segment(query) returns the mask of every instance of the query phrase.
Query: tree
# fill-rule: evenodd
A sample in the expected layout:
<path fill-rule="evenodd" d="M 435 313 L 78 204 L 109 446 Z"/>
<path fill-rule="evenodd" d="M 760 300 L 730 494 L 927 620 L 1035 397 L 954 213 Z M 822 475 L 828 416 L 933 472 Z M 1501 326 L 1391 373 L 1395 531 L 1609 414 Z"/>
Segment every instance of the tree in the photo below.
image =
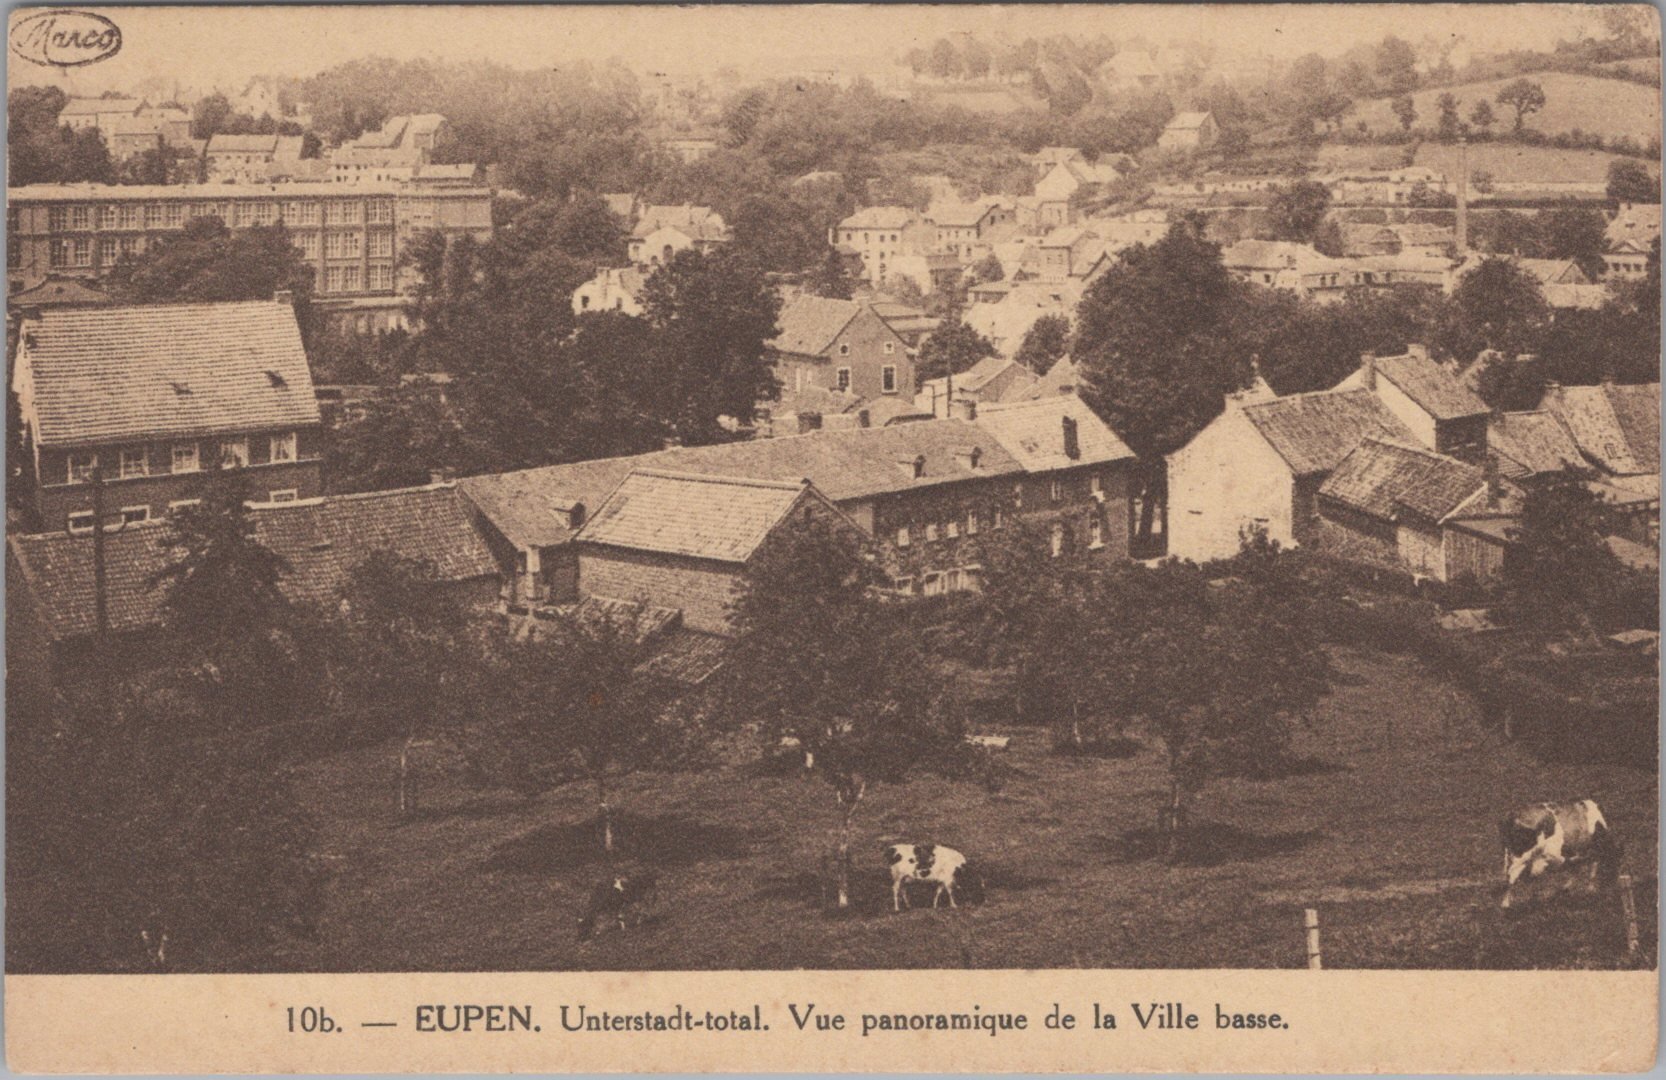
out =
<path fill-rule="evenodd" d="M 1436 101 L 1439 112 L 1437 123 L 1437 132 L 1440 139 L 1447 142 L 1455 141 L 1463 132 L 1463 122 L 1459 114 L 1459 102 L 1451 92 L 1443 92 Z"/>
<path fill-rule="evenodd" d="M 1324 185 L 1315 181 L 1299 180 L 1276 188 L 1267 208 L 1267 223 L 1274 239 L 1310 243 L 1314 241 L 1328 211 L 1331 200 L 1330 190 Z"/>
<path fill-rule="evenodd" d="M 651 623 L 648 614 L 632 605 L 621 605 L 616 609 L 583 610 L 546 622 L 523 643 L 507 645 L 517 677 L 512 692 L 517 753 L 526 776 L 536 785 L 558 784 L 577 779 L 588 782 L 595 790 L 603 850 L 611 859 L 616 847 L 613 792 L 619 778 L 638 770 L 674 761 L 689 741 L 669 707 L 675 696 L 675 686 L 649 668 Z"/>
<path fill-rule="evenodd" d="M 916 368 L 920 381 L 961 374 L 981 360 L 999 354 L 992 342 L 969 326 L 952 312 L 926 339 L 920 346 Z"/>
<path fill-rule="evenodd" d="M 1657 604 L 1658 582 L 1625 568 L 1604 540 L 1615 528 L 1613 512 L 1578 474 L 1566 474 L 1543 479 L 1529 488 L 1523 500 L 1518 525 L 1508 531 L 1511 539 L 1503 567 L 1504 615 L 1514 623 L 1548 632 L 1577 631 L 1588 636 L 1636 627 Z"/>
<path fill-rule="evenodd" d="M 304 328 L 308 326 L 314 274 L 282 225 L 231 231 L 218 218 L 192 218 L 180 232 L 163 236 L 139 255 L 122 258 L 109 277 L 111 291 L 130 303 L 205 302 L 270 299 L 280 290 L 291 293 Z"/>
<path fill-rule="evenodd" d="M 873 593 L 884 578 L 857 531 L 827 515 L 796 521 L 777 533 L 749 562 L 733 609 L 736 637 L 724 674 L 724 695 L 734 713 L 756 720 L 769 746 L 787 737 L 798 741 L 810 771 L 830 785 L 841 812 L 834 863 L 838 909 L 849 908 L 850 847 L 853 818 L 871 784 L 905 782 L 918 770 L 953 772 L 966 766 L 967 752 L 960 722 L 943 709 L 938 661 L 924 653 L 918 634 L 906 619 L 907 605 L 883 601 Z"/>
<path fill-rule="evenodd" d="M 1492 126 L 1496 120 L 1491 104 L 1486 99 L 1477 101 L 1470 114 L 1471 123 L 1484 133 L 1489 133 Z"/>
<path fill-rule="evenodd" d="M 1541 111 L 1546 103 L 1546 95 L 1540 84 L 1521 77 L 1501 88 L 1495 98 L 1498 103 L 1513 108 L 1515 115 L 1513 130 L 1519 133 L 1522 129 L 1527 115 Z"/>
<path fill-rule="evenodd" d="M 1607 194 L 1609 198 L 1622 203 L 1642 203 L 1657 204 L 1661 201 L 1659 180 L 1639 161 L 1621 158 L 1617 158 L 1610 163 L 1607 182 Z"/>
<path fill-rule="evenodd" d="M 1392 99 L 1391 108 L 1404 132 L 1409 132 L 1418 115 L 1413 100 L 1410 95 L 1403 95 Z"/>
<path fill-rule="evenodd" d="M 1508 357 L 1538 353 L 1551 318 L 1537 280 L 1510 260 L 1486 257 L 1462 276 L 1453 292 L 1445 318 L 1436 331 L 1433 344 L 1437 352 L 1467 366 L 1484 350 L 1494 350 Z"/>
<path fill-rule="evenodd" d="M 1067 354 L 1070 342 L 1071 326 L 1069 318 L 1061 314 L 1047 314 L 1037 319 L 1026 333 L 1015 356 L 1016 360 L 1038 374 L 1044 374 L 1057 362 Z"/>
<path fill-rule="evenodd" d="M 1606 220 L 1601 212 L 1593 210 L 1559 209 L 1541 214 L 1536 221 L 1541 238 L 1541 257 L 1573 260 L 1590 279 L 1597 280 L 1604 272 L 1603 255 L 1607 248 Z"/>
<path fill-rule="evenodd" d="M 1160 458 L 1183 445 L 1223 409 L 1225 395 L 1248 381 L 1247 356 L 1235 356 L 1223 336 L 1234 286 L 1221 261 L 1220 248 L 1203 238 L 1201 221 L 1191 217 L 1178 222 L 1155 244 L 1130 247 L 1087 291 L 1079 305 L 1071 355 L 1081 369 L 1083 397 L 1135 452 L 1152 465 L 1142 476 L 1142 509 L 1138 538 L 1149 540 L 1162 484 Z"/>
<path fill-rule="evenodd" d="M 1405 95 L 1416 89 L 1419 82 L 1415 49 L 1408 42 L 1390 34 L 1380 42 L 1376 50 L 1376 73 L 1384 92 L 1393 95 Z"/>
<path fill-rule="evenodd" d="M 726 133 L 726 143 L 731 147 L 737 147 L 746 143 L 751 137 L 768 108 L 769 101 L 764 89 L 753 87 L 742 91 L 728 101 L 723 107 L 719 122 Z"/>
<path fill-rule="evenodd" d="M 678 253 L 646 281 L 641 299 L 645 318 L 654 331 L 655 368 L 662 377 L 661 412 L 684 445 L 696 445 L 723 440 L 722 418 L 748 425 L 755 419 L 759 403 L 778 398 L 780 389 L 766 344 L 776 336 L 780 299 L 758 270 L 722 253 L 709 256 L 688 249 Z"/>
<path fill-rule="evenodd" d="M 998 257 L 991 251 L 969 269 L 969 278 L 973 284 L 982 284 L 1002 281 L 1005 276 L 1005 271 Z"/>
<path fill-rule="evenodd" d="M 193 109 L 191 136 L 197 139 L 209 139 L 227 129 L 229 121 L 234 113 L 233 107 L 224 94 L 214 93 L 205 96 L 197 101 Z"/>
<path fill-rule="evenodd" d="M 827 298 L 848 300 L 854 295 L 855 281 L 846 264 L 844 257 L 835 249 L 829 248 L 825 257 L 805 283 L 808 290 L 814 294 Z"/>

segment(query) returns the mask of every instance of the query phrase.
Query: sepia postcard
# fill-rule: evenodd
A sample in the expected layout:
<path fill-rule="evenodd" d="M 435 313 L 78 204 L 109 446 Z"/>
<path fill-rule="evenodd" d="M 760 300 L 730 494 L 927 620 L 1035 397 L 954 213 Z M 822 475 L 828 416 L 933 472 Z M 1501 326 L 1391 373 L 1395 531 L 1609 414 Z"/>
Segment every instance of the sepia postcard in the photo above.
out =
<path fill-rule="evenodd" d="M 1658 1043 L 1661 17 L 1651 4 L 13 6 L 7 36 L 4 1040 L 9 1068 L 24 1073 L 729 1072 L 1641 1072 Z"/>

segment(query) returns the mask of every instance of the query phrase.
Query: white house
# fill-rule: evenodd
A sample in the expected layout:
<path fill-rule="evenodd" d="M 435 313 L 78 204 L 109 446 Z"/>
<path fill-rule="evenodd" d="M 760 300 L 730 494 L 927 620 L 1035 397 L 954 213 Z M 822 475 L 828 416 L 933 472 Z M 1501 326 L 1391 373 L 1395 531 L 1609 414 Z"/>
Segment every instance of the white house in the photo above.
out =
<path fill-rule="evenodd" d="M 602 268 L 594 277 L 577 288 L 573 293 L 572 302 L 575 315 L 595 312 L 614 311 L 637 316 L 642 315 L 642 307 L 639 299 L 645 278 L 638 269 L 628 268 Z"/>

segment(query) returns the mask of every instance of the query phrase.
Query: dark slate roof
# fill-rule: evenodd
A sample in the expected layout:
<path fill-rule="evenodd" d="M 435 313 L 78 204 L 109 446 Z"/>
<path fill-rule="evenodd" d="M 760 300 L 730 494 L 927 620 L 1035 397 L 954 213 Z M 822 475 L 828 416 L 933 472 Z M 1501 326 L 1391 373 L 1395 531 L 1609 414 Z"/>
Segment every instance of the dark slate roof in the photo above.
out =
<path fill-rule="evenodd" d="M 1552 413 L 1542 410 L 1498 414 L 1489 422 L 1488 449 L 1500 457 L 1500 469 L 1507 475 L 1519 477 L 1560 471 L 1583 463 L 1579 448 L 1567 430 Z"/>
<path fill-rule="evenodd" d="M 1320 488 L 1318 493 L 1383 520 L 1399 520 L 1408 513 L 1431 522 L 1439 522 L 1480 491 L 1485 481 L 1481 470 L 1463 462 L 1412 446 L 1368 437 L 1339 464 Z"/>
<path fill-rule="evenodd" d="M 22 324 L 17 360 L 26 414 L 33 405 L 37 439 L 43 446 L 72 446 L 146 438 L 193 437 L 256 430 L 307 427 L 320 423 L 314 388 L 292 306 L 272 301 L 49 309 Z"/>
<path fill-rule="evenodd" d="M 1540 407 L 1553 412 L 1567 428 L 1582 451 L 1605 470 L 1618 475 L 1652 474 L 1660 472 L 1660 408 L 1659 383 L 1630 386 L 1611 385 L 1555 387 L 1546 394 Z"/>
<path fill-rule="evenodd" d="M 1399 356 L 1378 357 L 1375 361 L 1378 377 L 1385 377 L 1438 421 L 1476 415 L 1488 412 L 1488 407 L 1454 372 L 1426 356 L 1406 354 Z"/>
<path fill-rule="evenodd" d="M 808 483 L 638 470 L 631 472 L 581 528 L 575 539 L 581 542 L 727 562 L 746 562 L 775 528 L 808 493 L 813 496 Z"/>
<path fill-rule="evenodd" d="M 320 603 L 336 597 L 352 569 L 376 550 L 429 561 L 440 581 L 457 582 L 497 575 L 498 568 L 453 485 L 443 485 L 256 506 L 249 511 L 259 541 L 286 561 L 289 568 L 280 583 L 285 594 L 295 602 Z M 55 640 L 93 633 L 96 627 L 91 536 L 63 533 L 9 536 L 9 555 L 16 560 Z M 122 632 L 158 624 L 165 587 L 151 587 L 151 579 L 174 558 L 168 543 L 173 531 L 163 521 L 106 533 L 107 592 L 112 630 Z"/>
<path fill-rule="evenodd" d="M 818 356 L 830 347 L 837 336 L 861 313 L 862 305 L 856 301 L 827 298 L 803 293 L 784 306 L 777 320 L 779 334 L 767 344 L 779 352 Z"/>
<path fill-rule="evenodd" d="M 569 512 L 576 502 L 593 511 L 633 470 L 646 469 L 771 480 L 810 480 L 827 498 L 838 503 L 975 478 L 1021 473 L 1023 467 L 982 424 L 953 418 L 888 426 L 831 431 L 688 448 L 674 448 L 637 456 L 595 460 L 463 479 L 458 482 L 465 495 L 509 541 L 519 547 L 548 547 L 572 540 Z M 968 471 L 957 462 L 957 450 L 974 445 L 982 452 L 976 471 Z M 900 463 L 923 456 L 922 476 L 916 477 Z"/>
<path fill-rule="evenodd" d="M 1367 436 L 1378 436 L 1409 443 L 1415 439 L 1407 428 L 1383 406 L 1374 393 L 1364 389 L 1300 394 L 1242 406 L 1242 412 L 1299 477 L 1331 471 Z"/>

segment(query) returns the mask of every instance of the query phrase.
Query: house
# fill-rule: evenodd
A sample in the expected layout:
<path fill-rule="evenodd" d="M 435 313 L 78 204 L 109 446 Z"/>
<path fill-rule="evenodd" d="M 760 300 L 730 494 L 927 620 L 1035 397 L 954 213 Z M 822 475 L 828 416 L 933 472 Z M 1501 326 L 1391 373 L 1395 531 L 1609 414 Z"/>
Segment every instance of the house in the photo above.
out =
<path fill-rule="evenodd" d="M 1239 241 L 1223 249 L 1222 261 L 1227 270 L 1241 280 L 1271 288 L 1281 288 L 1319 299 L 1339 299 L 1344 289 L 1359 283 L 1355 265 L 1323 255 L 1310 245 L 1292 242 L 1249 239 Z"/>
<path fill-rule="evenodd" d="M 1564 285 L 1591 285 L 1590 278 L 1582 271 L 1577 263 L 1570 259 L 1546 259 L 1518 257 L 1512 260 L 1518 268 L 1529 274 L 1542 286 L 1557 284 Z"/>
<path fill-rule="evenodd" d="M 206 152 L 207 175 L 210 182 L 243 183 L 263 183 L 270 179 L 273 166 L 280 163 L 286 164 L 300 161 L 302 136 L 216 134 L 209 139 Z"/>
<path fill-rule="evenodd" d="M 1149 89 L 1157 85 L 1162 76 L 1150 53 L 1142 49 L 1130 48 L 1119 52 L 1101 65 L 1096 73 L 1101 83 L 1109 89 L 1123 92 Z"/>
<path fill-rule="evenodd" d="M 1316 177 L 1317 181 L 1325 184 L 1331 191 L 1333 203 L 1337 205 L 1404 205 L 1416 203 L 1420 198 L 1447 195 L 1451 189 L 1446 175 L 1424 166 L 1408 166 L 1398 169 L 1370 171 Z"/>
<path fill-rule="evenodd" d="M 577 315 L 593 312 L 616 311 L 638 316 L 642 314 L 640 299 L 645 276 L 634 267 L 621 268 L 605 268 L 575 290 L 572 297 L 573 312 Z"/>
<path fill-rule="evenodd" d="M 1339 463 L 1318 489 L 1318 521 L 1314 546 L 1342 558 L 1443 581 L 1452 580 L 1447 561 L 1447 523 L 1471 511 L 1488 511 L 1495 519 L 1505 516 L 1503 492 L 1488 501 L 1489 485 L 1482 468 L 1411 445 L 1379 437 L 1366 437 Z M 1465 572 L 1473 572 L 1474 561 L 1461 560 Z"/>
<path fill-rule="evenodd" d="M 122 663 L 132 647 L 142 659 L 160 634 L 165 587 L 154 585 L 155 576 L 172 561 L 167 524 L 153 520 L 106 532 L 104 536 L 107 610 L 116 656 L 95 651 L 96 609 L 93 537 L 64 531 L 8 535 L 6 555 L 8 676 L 43 692 L 67 678 L 81 677 L 92 663 Z M 353 569 L 376 551 L 384 551 L 425 562 L 432 569 L 436 585 L 464 604 L 484 609 L 497 600 L 501 584 L 499 568 L 453 483 L 434 486 L 252 505 L 247 512 L 256 540 L 284 560 L 278 588 L 295 604 L 334 604 Z"/>
<path fill-rule="evenodd" d="M 936 243 L 939 251 L 954 255 L 964 263 L 971 261 L 986 235 L 997 226 L 1013 222 L 1013 210 L 997 199 L 986 198 L 971 202 L 938 202 L 928 207 L 924 218 L 936 227 Z"/>
<path fill-rule="evenodd" d="M 1623 203 L 1605 227 L 1605 240 L 1609 251 L 1617 251 L 1621 246 L 1630 243 L 1631 250 L 1647 253 L 1653 243 L 1660 238 L 1662 222 L 1661 204 L 1657 203 Z"/>
<path fill-rule="evenodd" d="M 1068 147 L 1043 147 L 1037 153 L 1030 155 L 1029 160 L 1038 180 L 1047 174 L 1056 166 L 1072 162 L 1086 164 L 1086 157 L 1080 149 Z"/>
<path fill-rule="evenodd" d="M 484 170 L 476 163 L 437 164 L 425 163 L 416 165 L 408 181 L 413 187 L 454 189 L 479 188 L 484 181 Z"/>
<path fill-rule="evenodd" d="M 1343 254 L 1349 257 L 1398 255 L 1402 249 L 1401 236 L 1389 225 L 1345 223 L 1340 226 Z"/>
<path fill-rule="evenodd" d="M 1098 236 L 1097 227 L 1067 225 L 1054 229 L 1028 249 L 1015 278 L 1019 280 L 1037 280 L 1060 282 L 1075 278 L 1089 283 L 1110 262 L 1104 241 Z"/>
<path fill-rule="evenodd" d="M 697 632 L 721 634 L 730 631 L 731 609 L 739 594 L 746 567 L 768 541 L 795 520 L 813 516 L 859 535 L 861 529 L 808 480 L 778 480 L 633 468 L 574 536 L 579 595 L 642 603 L 679 612 L 681 625 Z"/>
<path fill-rule="evenodd" d="M 1269 538 L 1287 546 L 1312 542 L 1316 532 L 1318 490 L 1330 473 L 1366 438 L 1374 436 L 1414 445 L 1412 433 L 1371 390 L 1362 388 L 1297 394 L 1265 401 L 1245 402 L 1229 398 L 1223 413 L 1203 428 L 1187 445 L 1168 455 L 1168 554 L 1201 562 L 1234 556 L 1247 529 L 1263 528 Z"/>
<path fill-rule="evenodd" d="M 1642 490 L 1658 490 L 1660 467 L 1660 384 L 1620 385 L 1605 383 L 1595 386 L 1547 386 L 1539 407 L 1560 421 L 1579 448 L 1586 462 L 1619 486 Z"/>
<path fill-rule="evenodd" d="M 675 253 L 691 249 L 707 255 L 729 241 L 729 230 L 722 216 L 706 206 L 686 205 L 676 206 L 643 206 L 628 241 L 628 254 L 632 263 L 640 268 L 656 267 L 668 263 Z"/>
<path fill-rule="evenodd" d="M 1055 227 L 1069 224 L 1075 217 L 1074 204 L 1078 200 L 1101 193 L 1105 187 L 1120 178 L 1123 173 L 1112 161 L 1104 160 L 1091 164 L 1073 160 L 1059 163 L 1038 180 L 1033 189 L 1033 196 L 1037 202 L 1038 224 L 1042 227 Z"/>
<path fill-rule="evenodd" d="M 920 412 L 941 417 L 953 415 L 958 402 L 973 402 L 981 406 L 1019 399 L 1027 389 L 1041 378 L 1028 368 L 1007 357 L 995 356 L 982 358 L 969 369 L 954 376 L 925 380 L 915 398 L 915 406 Z"/>
<path fill-rule="evenodd" d="M 165 516 L 173 505 L 195 498 L 203 471 L 224 467 L 243 468 L 251 497 L 263 502 L 305 499 L 320 495 L 320 414 L 292 303 L 282 297 L 272 301 L 51 308 L 20 318 L 13 383 L 33 484 L 27 502 L 38 529 L 88 531 L 93 525 L 95 477 L 102 474 L 106 512 L 130 525 Z"/>
<path fill-rule="evenodd" d="M 147 121 L 168 145 L 185 149 L 191 147 L 191 117 L 189 112 L 179 106 L 167 103 L 155 105 L 145 102 L 136 112 L 136 117 Z"/>
<path fill-rule="evenodd" d="M 609 210 L 623 221 L 627 230 L 635 225 L 642 204 L 634 193 L 604 193 L 600 197 Z"/>
<path fill-rule="evenodd" d="M 861 401 L 892 395 L 911 400 L 916 388 L 915 365 L 906 342 L 870 304 L 803 294 L 788 302 L 777 319 L 779 334 L 767 344 L 774 355 L 776 374 L 786 392 L 798 392 L 812 386 L 854 394 Z"/>
<path fill-rule="evenodd" d="M 799 483 L 806 479 L 876 540 L 898 587 L 907 591 L 932 593 L 976 586 L 976 537 L 1016 514 L 1047 514 L 1073 521 L 1071 536 L 1093 537 L 1089 518 L 1101 514 L 1106 525 L 1127 520 L 1126 473 L 1134 456 L 1096 416 L 1065 396 L 1023 414 L 979 416 L 849 428 L 698 447 L 677 447 L 653 453 L 466 478 L 458 483 L 522 603 L 569 602 L 580 594 L 580 571 L 574 542 L 592 509 L 601 505 L 632 471 L 643 469 Z M 1104 536 L 1104 553 L 1126 550 L 1126 536 Z"/>
<path fill-rule="evenodd" d="M 337 183 L 394 182 L 410 180 L 420 167 L 431 163 L 435 154 L 450 139 L 450 124 L 442 114 L 393 115 L 376 131 L 367 131 L 336 148 L 330 155 L 332 178 Z"/>
<path fill-rule="evenodd" d="M 829 240 L 831 245 L 848 247 L 860 254 L 863 277 L 874 287 L 882 286 L 889 277 L 895 257 L 902 254 L 916 254 L 929 249 L 935 240 L 935 228 L 927 224 L 911 209 L 892 206 L 876 206 L 862 209 L 839 222 L 832 231 Z"/>
<path fill-rule="evenodd" d="M 102 129 L 115 118 L 136 116 L 145 104 L 142 100 L 124 96 L 91 98 L 70 97 L 58 114 L 58 123 L 77 131 L 91 128 Z"/>
<path fill-rule="evenodd" d="M 1031 328 L 1043 316 L 1054 315 L 1072 319 L 1085 287 L 1082 281 L 1073 278 L 1062 281 L 1022 281 L 1011 284 L 997 302 L 970 304 L 964 314 L 965 324 L 990 340 L 1003 356 L 1014 356 Z"/>
<path fill-rule="evenodd" d="M 1539 410 L 1497 413 L 1490 418 L 1487 438 L 1488 454 L 1504 477 L 1518 483 L 1542 476 L 1562 473 L 1572 468 L 1583 468 L 1586 464 L 1577 444 L 1567 429 L 1551 411 Z"/>
<path fill-rule="evenodd" d="M 1211 112 L 1179 112 L 1165 127 L 1158 139 L 1158 146 L 1165 150 L 1184 152 L 1196 152 L 1206 150 L 1213 146 L 1219 137 L 1219 130 Z"/>
<path fill-rule="evenodd" d="M 954 253 L 942 252 L 905 252 L 891 257 L 887 274 L 887 283 L 893 286 L 904 280 L 912 282 L 922 295 L 930 295 L 952 288 L 962 277 L 964 272 L 961 257 Z"/>
<path fill-rule="evenodd" d="M 1336 386 L 1338 390 L 1368 389 L 1375 393 L 1384 405 L 1412 433 L 1418 446 L 1479 465 L 1485 456 L 1490 409 L 1451 368 L 1432 360 L 1423 346 L 1413 346 L 1405 355 L 1384 357 L 1363 353 L 1360 367 Z"/>
<path fill-rule="evenodd" d="M 1067 356 L 1059 359 L 1036 381 L 1017 393 L 1013 400 L 1037 400 L 1064 394 L 1077 394 L 1081 383 L 1081 376 L 1076 364 Z"/>
<path fill-rule="evenodd" d="M 6 300 L 9 311 L 22 312 L 57 307 L 100 306 L 115 303 L 114 299 L 94 281 L 76 277 L 49 274 L 35 286 L 12 293 Z"/>
<path fill-rule="evenodd" d="M 926 314 L 923 310 L 891 300 L 877 299 L 869 303 L 872 308 L 907 345 L 910 350 L 917 349 L 928 335 L 941 324 L 941 319 Z"/>
<path fill-rule="evenodd" d="M 668 152 L 676 156 L 685 164 L 692 164 L 715 154 L 719 148 L 719 142 L 715 135 L 695 132 L 669 133 L 657 137 L 656 141 Z"/>
<path fill-rule="evenodd" d="M 1648 244 L 1635 237 L 1627 237 L 1611 244 L 1603 255 L 1606 276 L 1618 280 L 1641 280 L 1647 276 L 1647 267 L 1652 241 Z"/>

